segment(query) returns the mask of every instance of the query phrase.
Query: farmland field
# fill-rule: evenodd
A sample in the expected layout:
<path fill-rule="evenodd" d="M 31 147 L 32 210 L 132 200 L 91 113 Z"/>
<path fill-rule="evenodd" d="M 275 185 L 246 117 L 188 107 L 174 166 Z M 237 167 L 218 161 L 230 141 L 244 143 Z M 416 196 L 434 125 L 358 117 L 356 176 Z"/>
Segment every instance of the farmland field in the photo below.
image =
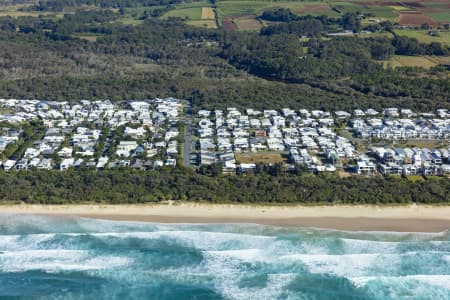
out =
<path fill-rule="evenodd" d="M 447 12 L 442 12 L 430 13 L 430 16 L 435 20 L 439 22 L 445 22 L 449 23 L 450 21 L 450 7 L 448 7 L 447 10 Z"/>
<path fill-rule="evenodd" d="M 368 14 L 368 13 L 372 14 L 376 17 L 386 19 L 393 19 L 397 18 L 399 14 L 398 14 L 397 10 L 387 5 L 380 5 L 368 4 L 361 2 L 362 3 L 354 2 L 332 2 L 332 7 L 338 11 L 342 14 L 347 13 L 364 13 Z"/>
<path fill-rule="evenodd" d="M 284 8 L 288 8 L 294 13 L 300 15 L 308 15 L 306 14 L 315 15 L 326 15 L 330 17 L 335 17 L 340 15 L 330 7 L 330 5 L 324 2 L 274 2 L 270 4 L 264 9 Z"/>
<path fill-rule="evenodd" d="M 186 23 L 193 26 L 201 27 L 214 29 L 217 28 L 217 24 L 216 24 L 215 20 L 187 20 Z"/>
<path fill-rule="evenodd" d="M 281 8 L 287 8 L 297 15 L 326 15 L 329 17 L 338 17 L 348 12 L 357 13 L 370 14 L 372 18 L 383 20 L 389 20 L 393 22 L 398 22 L 402 25 L 421 25 L 425 23 L 434 26 L 450 20 L 450 0 L 431 0 L 426 2 L 419 0 L 410 0 L 405 2 L 400 0 L 382 1 L 352 0 L 326 1 L 296 1 L 282 0 L 278 1 L 266 0 L 215 0 L 216 9 L 211 7 L 209 2 L 192 2 L 175 5 L 175 9 L 165 14 L 164 17 L 178 17 L 185 18 L 189 20 L 214 20 L 217 12 L 218 23 L 231 30 L 258 30 L 265 22 L 258 21 L 257 18 L 265 10 Z M 248 18 L 249 15 L 254 15 L 254 18 Z"/>
<path fill-rule="evenodd" d="M 438 25 L 439 24 L 435 20 L 430 17 L 419 12 L 413 11 L 402 11 L 400 14 L 399 23 L 402 25 L 412 25 L 419 26 L 426 23 L 427 24 L 434 26 Z"/>
<path fill-rule="evenodd" d="M 270 2 L 262 1 L 238 1 L 232 0 L 234 1 L 220 1 L 216 3 L 218 15 L 221 17 L 239 16 L 244 15 L 259 15 L 262 11 Z"/>
<path fill-rule="evenodd" d="M 202 10 L 201 19 L 215 19 L 215 14 L 213 8 L 209 7 L 202 7 Z"/>
<path fill-rule="evenodd" d="M 238 28 L 238 29 L 243 30 L 247 30 L 252 31 L 257 30 L 259 31 L 261 29 L 262 25 L 259 21 L 254 18 L 244 18 L 242 19 L 238 18 L 240 19 L 235 19 L 234 21 Z"/>
<path fill-rule="evenodd" d="M 439 36 L 432 36 L 428 35 L 428 31 L 426 30 L 410 30 L 404 29 L 406 30 L 394 30 L 395 34 L 399 35 L 400 36 L 405 36 L 413 38 L 415 38 L 421 42 L 424 43 L 439 42 L 450 46 L 450 31 L 441 31 L 439 32 Z"/>
<path fill-rule="evenodd" d="M 191 20 L 198 20 L 202 19 L 202 7 L 194 7 L 190 8 L 185 8 L 177 9 L 170 11 L 163 16 L 165 17 L 172 17 L 185 18 Z"/>
<path fill-rule="evenodd" d="M 450 64 L 450 57 L 423 56 L 411 56 L 395 55 L 388 61 L 384 61 L 383 64 L 386 68 L 389 66 L 393 68 L 400 67 L 422 67 L 428 69 L 435 66 L 439 64 Z"/>

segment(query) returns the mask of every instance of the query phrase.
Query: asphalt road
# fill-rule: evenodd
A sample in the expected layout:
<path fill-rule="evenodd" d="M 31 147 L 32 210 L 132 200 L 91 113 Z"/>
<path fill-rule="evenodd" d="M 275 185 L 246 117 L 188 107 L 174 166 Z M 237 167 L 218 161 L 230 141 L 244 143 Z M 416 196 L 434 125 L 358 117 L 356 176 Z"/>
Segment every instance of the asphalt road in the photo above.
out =
<path fill-rule="evenodd" d="M 185 121 L 186 128 L 184 137 L 183 156 L 183 161 L 185 166 L 192 166 L 190 159 L 192 151 L 192 127 L 191 120 L 187 117 Z"/>

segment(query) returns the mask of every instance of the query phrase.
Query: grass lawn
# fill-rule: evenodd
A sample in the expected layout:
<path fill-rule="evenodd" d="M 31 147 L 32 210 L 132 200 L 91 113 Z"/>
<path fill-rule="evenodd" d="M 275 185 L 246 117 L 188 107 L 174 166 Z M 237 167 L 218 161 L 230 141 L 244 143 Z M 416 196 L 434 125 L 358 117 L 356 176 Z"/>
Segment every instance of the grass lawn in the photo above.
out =
<path fill-rule="evenodd" d="M 281 155 L 280 153 L 274 152 L 257 152 L 255 153 L 236 153 L 236 160 L 240 162 L 241 163 L 257 163 L 259 162 L 268 164 L 273 163 L 277 163 L 282 162 L 285 160 Z"/>
<path fill-rule="evenodd" d="M 395 33 L 400 36 L 407 36 L 412 38 L 416 38 L 418 40 L 423 43 L 440 42 L 449 46 L 450 46 L 450 31 L 443 31 L 439 32 L 439 36 L 432 36 L 428 35 L 428 30 L 402 30 L 398 29 L 400 30 L 394 30 Z"/>

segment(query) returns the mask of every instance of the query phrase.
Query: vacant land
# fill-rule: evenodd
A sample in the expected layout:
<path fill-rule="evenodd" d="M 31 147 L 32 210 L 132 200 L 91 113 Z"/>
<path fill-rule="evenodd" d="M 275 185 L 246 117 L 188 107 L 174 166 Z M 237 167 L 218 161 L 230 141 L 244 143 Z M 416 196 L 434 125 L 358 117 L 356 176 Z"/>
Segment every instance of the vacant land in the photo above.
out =
<path fill-rule="evenodd" d="M 258 152 L 256 153 L 237 153 L 236 156 L 236 160 L 240 162 L 241 163 L 260 163 L 271 164 L 283 162 L 285 160 L 281 155 L 280 153 L 268 152 Z"/>
<path fill-rule="evenodd" d="M 416 147 L 421 148 L 436 149 L 444 147 L 447 145 L 447 142 L 443 140 L 405 140 L 407 141 L 398 142 L 394 145 L 397 145 L 403 147 L 411 147 L 409 148 Z"/>

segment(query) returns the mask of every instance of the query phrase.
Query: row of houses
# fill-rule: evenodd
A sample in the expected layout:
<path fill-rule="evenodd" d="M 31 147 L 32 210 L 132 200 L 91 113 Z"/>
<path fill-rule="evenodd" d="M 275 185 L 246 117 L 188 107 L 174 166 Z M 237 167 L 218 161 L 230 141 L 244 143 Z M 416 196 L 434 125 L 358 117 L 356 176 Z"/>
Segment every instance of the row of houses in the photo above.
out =
<path fill-rule="evenodd" d="M 374 147 L 371 148 L 369 153 L 374 157 L 378 166 L 378 171 L 382 174 L 411 175 L 421 174 L 422 175 L 441 175 L 449 172 L 450 168 L 450 160 L 449 149 L 440 149 L 414 148 L 396 148 Z"/>
<path fill-rule="evenodd" d="M 351 127 L 355 135 L 364 138 L 373 138 L 389 140 L 410 139 L 432 140 L 433 139 L 446 139 L 450 138 L 450 119 L 439 119 L 435 118 L 431 119 L 422 119 L 424 118 L 413 119 L 409 118 L 405 119 L 386 119 L 372 118 L 370 119 L 354 119 L 350 121 Z"/>
<path fill-rule="evenodd" d="M 226 111 L 217 110 L 213 111 L 203 110 L 199 111 L 196 130 L 198 141 L 197 146 L 199 158 L 199 164 L 209 164 L 222 162 L 226 173 L 234 169 L 244 171 L 254 168 L 254 164 L 236 164 L 234 157 L 228 160 L 222 159 L 222 156 L 231 157 L 231 154 L 246 152 L 255 152 L 267 151 L 284 153 L 289 156 L 292 164 L 307 164 L 308 168 L 320 171 L 326 171 L 335 170 L 335 166 L 322 164 L 322 159 L 317 158 L 317 154 L 333 162 L 343 159 L 354 159 L 358 155 L 355 147 L 349 140 L 336 134 L 333 128 L 335 121 L 330 113 L 318 110 L 310 111 L 305 110 L 297 111 L 290 109 L 257 111 L 249 108 L 243 113 L 235 108 L 227 108 Z"/>
<path fill-rule="evenodd" d="M 348 129 L 358 136 L 364 138 L 395 139 L 435 139 L 444 141 L 450 137 L 450 114 L 444 108 L 433 113 L 416 113 L 409 109 L 386 108 L 380 112 L 372 109 L 364 110 L 355 110 L 351 112 L 339 111 L 331 113 L 320 110 L 294 110 L 286 108 L 279 111 L 273 110 L 258 111 L 253 109 L 239 110 L 235 108 L 228 108 L 224 110 L 199 110 L 196 121 L 197 150 L 199 164 L 223 163 L 224 172 L 246 171 L 254 169 L 256 164 L 243 164 L 236 161 L 236 154 L 244 152 L 254 153 L 261 152 L 278 152 L 289 158 L 286 162 L 287 170 L 297 165 L 302 165 L 312 172 L 333 172 L 339 169 L 347 169 L 359 174 L 394 174 L 405 175 L 420 174 L 427 175 L 431 174 L 438 175 L 447 173 L 450 167 L 445 164 L 449 161 L 448 149 L 435 149 L 403 148 L 390 149 L 385 147 L 371 148 L 367 151 L 358 151 L 351 140 L 338 134 L 336 130 L 348 122 Z"/>
<path fill-rule="evenodd" d="M 157 99 L 141 101 L 126 101 L 116 104 L 106 101 L 90 101 L 84 100 L 75 103 L 29 100 L 0 99 L 0 106 L 7 112 L 3 117 L 15 114 L 27 113 L 28 118 L 23 121 L 39 120 L 45 127 L 43 135 L 35 135 L 41 137 L 29 143 L 21 156 L 14 155 L 2 163 L 4 170 L 15 169 L 19 170 L 36 168 L 41 169 L 56 169 L 64 170 L 84 166 L 102 169 L 109 163 L 120 161 L 133 161 L 150 158 L 157 164 L 174 165 L 178 154 L 178 122 L 183 106 L 181 101 L 173 98 Z M 22 131 L 20 123 L 7 121 L 13 129 L 7 127 L 0 132 L 0 152 L 5 150 L 10 143 L 19 143 L 19 138 Z"/>
<path fill-rule="evenodd" d="M 52 159 L 46 158 L 34 158 L 30 160 L 26 159 L 22 159 L 18 161 L 10 160 L 0 161 L 0 166 L 6 171 L 10 171 L 15 170 L 19 171 L 24 170 L 31 170 L 35 169 L 40 170 L 51 170 L 57 167 L 59 170 L 64 171 L 71 169 L 77 170 L 84 169 L 94 169 L 98 170 L 122 168 L 126 167 L 138 170 L 142 170 L 157 169 L 165 166 L 174 167 L 176 166 L 176 159 L 169 158 L 165 160 L 144 160 L 140 159 L 124 160 L 123 159 L 110 161 L 107 157 L 102 157 L 98 159 L 68 158 L 65 159 L 57 166 Z"/>

